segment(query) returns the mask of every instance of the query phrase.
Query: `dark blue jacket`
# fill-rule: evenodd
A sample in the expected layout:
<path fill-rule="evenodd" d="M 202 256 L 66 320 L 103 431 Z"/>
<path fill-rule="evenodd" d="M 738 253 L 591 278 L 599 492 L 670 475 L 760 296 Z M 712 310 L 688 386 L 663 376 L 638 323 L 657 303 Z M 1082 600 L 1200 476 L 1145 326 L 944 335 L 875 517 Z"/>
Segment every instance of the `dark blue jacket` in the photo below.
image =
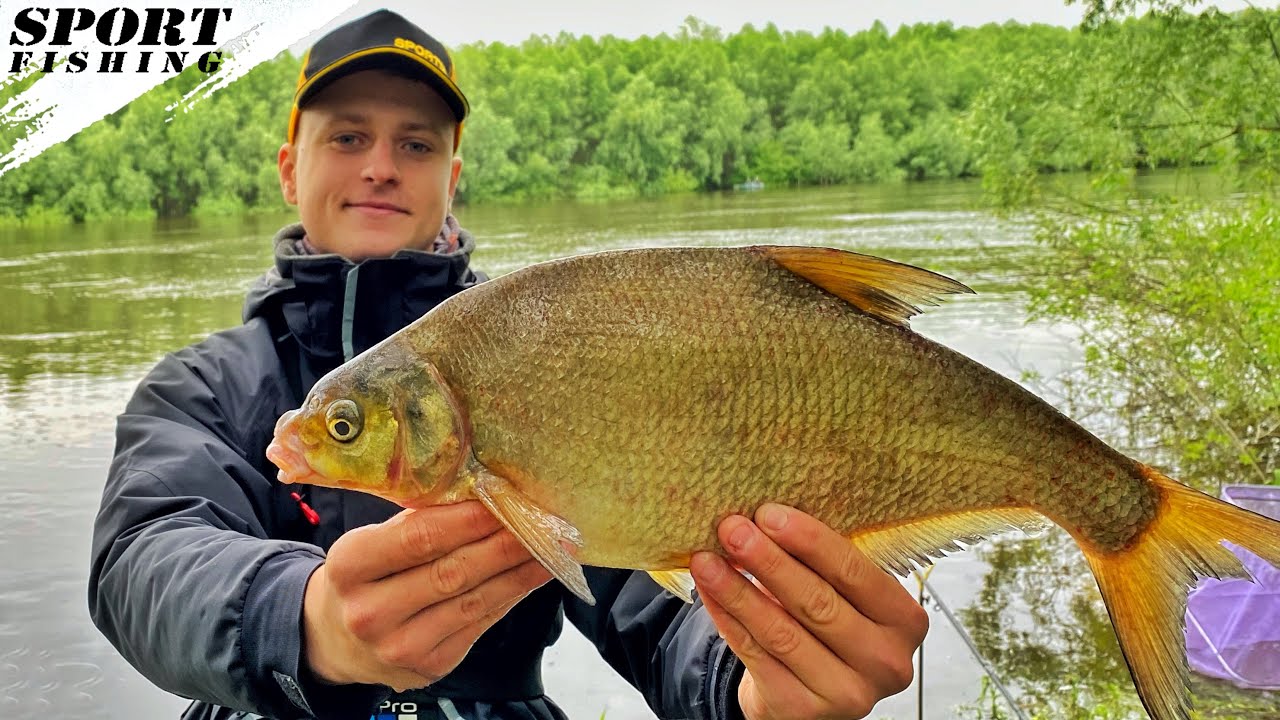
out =
<path fill-rule="evenodd" d="M 196 700 L 183 717 L 368 718 L 386 699 L 417 703 L 419 718 L 440 717 L 441 697 L 463 717 L 542 720 L 565 717 L 543 694 L 539 670 L 544 649 L 557 639 L 566 616 L 595 644 L 606 661 L 639 690 L 659 717 L 716 720 L 739 715 L 735 691 L 743 666 L 722 642 L 701 605 L 688 606 L 662 590 L 643 573 L 587 568 L 587 579 L 599 604 L 587 607 L 554 581 L 534 592 L 481 637 L 455 672 L 422 691 L 396 695 L 383 686 L 327 686 L 309 677 L 301 661 L 301 608 L 305 583 L 334 541 L 348 529 L 389 519 L 400 508 L 378 498 L 350 491 L 281 485 L 264 453 L 279 415 L 300 405 L 307 391 L 324 373 L 408 324 L 442 301 L 483 279 L 468 267 L 474 241 L 464 230 L 461 250 L 447 255 L 404 250 L 393 257 L 354 264 L 336 255 L 300 255 L 293 249 L 303 230 L 295 224 L 277 233 L 275 267 L 255 283 L 245 303 L 244 324 L 165 357 L 142 381 L 118 421 L 117 444 L 94 529 L 88 605 L 95 624 L 133 666 L 162 689 Z M 321 521 L 312 526 L 290 494 L 299 489 Z"/>

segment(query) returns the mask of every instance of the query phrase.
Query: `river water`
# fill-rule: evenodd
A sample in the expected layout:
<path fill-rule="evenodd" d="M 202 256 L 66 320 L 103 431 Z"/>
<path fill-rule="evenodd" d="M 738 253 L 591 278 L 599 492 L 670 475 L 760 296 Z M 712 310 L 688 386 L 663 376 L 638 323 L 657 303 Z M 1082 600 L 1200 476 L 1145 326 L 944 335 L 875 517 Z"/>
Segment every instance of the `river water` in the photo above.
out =
<path fill-rule="evenodd" d="M 0 718 L 174 718 L 187 702 L 154 688 L 122 660 L 89 622 L 85 597 L 90 532 L 113 442 L 114 420 L 138 380 L 161 355 L 238 322 L 243 289 L 270 264 L 270 236 L 289 216 L 0 231 L 0 443 L 0 611 Z M 1036 260 L 1026 227 L 984 212 L 978 185 L 966 181 L 878 187 L 850 187 L 689 196 L 603 204 L 559 203 L 521 207 L 487 206 L 461 208 L 460 220 L 480 238 L 474 264 L 496 276 L 535 261 L 595 250 L 636 246 L 801 243 L 852 249 L 924 266 L 964 281 L 979 293 L 956 298 L 914 320 L 914 329 L 1016 379 L 1029 370 L 1049 379 L 1077 365 L 1082 357 L 1075 327 L 1026 320 L 1020 270 Z M 953 609 L 974 606 L 991 565 L 973 551 L 941 562 L 928 581 L 937 592 L 923 673 L 923 712 L 915 688 L 879 705 L 874 718 L 950 718 L 978 699 L 984 671 L 936 602 Z M 574 718 L 651 718 L 636 692 L 618 679 L 570 625 L 545 660 L 548 691 Z"/>

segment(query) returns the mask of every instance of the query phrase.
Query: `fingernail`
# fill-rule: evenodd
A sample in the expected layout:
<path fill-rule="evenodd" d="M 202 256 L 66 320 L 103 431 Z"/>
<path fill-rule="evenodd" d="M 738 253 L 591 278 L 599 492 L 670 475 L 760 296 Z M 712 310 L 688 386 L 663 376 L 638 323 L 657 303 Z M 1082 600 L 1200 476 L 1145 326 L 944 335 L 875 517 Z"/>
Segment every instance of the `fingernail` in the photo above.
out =
<path fill-rule="evenodd" d="M 782 530 L 788 522 L 789 514 L 784 507 L 773 504 L 767 504 L 761 508 L 760 516 L 761 524 L 769 530 L 778 531 Z"/>
<path fill-rule="evenodd" d="M 707 581 L 716 581 L 724 575 L 725 568 L 723 563 L 717 557 L 710 553 L 705 552 L 695 553 L 690 562 L 690 571 L 700 576 Z"/>
<path fill-rule="evenodd" d="M 754 533 L 753 528 L 751 523 L 743 519 L 737 519 L 738 525 L 735 529 L 731 530 L 727 539 L 727 543 L 730 547 L 730 549 L 740 551 L 749 543 L 752 538 Z"/>

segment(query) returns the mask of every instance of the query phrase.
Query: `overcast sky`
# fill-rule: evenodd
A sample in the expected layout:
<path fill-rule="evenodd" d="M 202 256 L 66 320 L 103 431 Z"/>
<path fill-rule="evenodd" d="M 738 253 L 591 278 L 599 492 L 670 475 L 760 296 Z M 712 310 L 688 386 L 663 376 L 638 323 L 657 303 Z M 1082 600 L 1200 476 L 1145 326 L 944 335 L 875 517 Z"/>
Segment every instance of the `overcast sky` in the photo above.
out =
<path fill-rule="evenodd" d="M 450 46 L 479 41 L 516 44 L 534 34 L 556 35 L 563 30 L 575 35 L 601 36 L 608 34 L 626 38 L 674 32 L 690 14 L 727 32 L 738 31 L 746 22 L 761 27 L 771 22 L 784 30 L 820 31 L 827 26 L 854 32 L 868 28 L 877 18 L 892 31 L 902 24 L 948 20 L 958 26 L 977 26 L 991 22 L 1043 23 L 1075 27 L 1084 13 L 1081 4 L 1066 5 L 1064 0 L 891 0 L 887 2 L 862 2 L 855 0 L 629 0 L 625 2 L 594 0 L 456 0 L 450 3 L 436 3 L 419 0 L 361 0 L 327 27 L 381 7 L 390 7 L 423 26 L 429 32 Z M 1245 0 L 1223 0 L 1209 3 L 1227 11 L 1247 6 Z"/>

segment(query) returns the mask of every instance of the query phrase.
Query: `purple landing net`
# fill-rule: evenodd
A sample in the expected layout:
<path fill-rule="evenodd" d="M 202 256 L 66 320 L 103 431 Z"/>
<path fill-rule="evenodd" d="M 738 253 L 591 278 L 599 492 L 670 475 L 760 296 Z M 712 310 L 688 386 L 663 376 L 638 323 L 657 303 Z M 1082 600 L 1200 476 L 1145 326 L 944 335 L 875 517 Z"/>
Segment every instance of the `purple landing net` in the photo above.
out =
<path fill-rule="evenodd" d="M 1225 680 L 1241 688 L 1280 690 L 1280 571 L 1246 549 L 1227 543 L 1256 581 L 1202 579 L 1189 595 L 1186 622 L 1187 655 L 1191 669 L 1205 675 Z M 1222 489 L 1223 500 L 1280 521 L 1280 486 L 1230 485 Z"/>

